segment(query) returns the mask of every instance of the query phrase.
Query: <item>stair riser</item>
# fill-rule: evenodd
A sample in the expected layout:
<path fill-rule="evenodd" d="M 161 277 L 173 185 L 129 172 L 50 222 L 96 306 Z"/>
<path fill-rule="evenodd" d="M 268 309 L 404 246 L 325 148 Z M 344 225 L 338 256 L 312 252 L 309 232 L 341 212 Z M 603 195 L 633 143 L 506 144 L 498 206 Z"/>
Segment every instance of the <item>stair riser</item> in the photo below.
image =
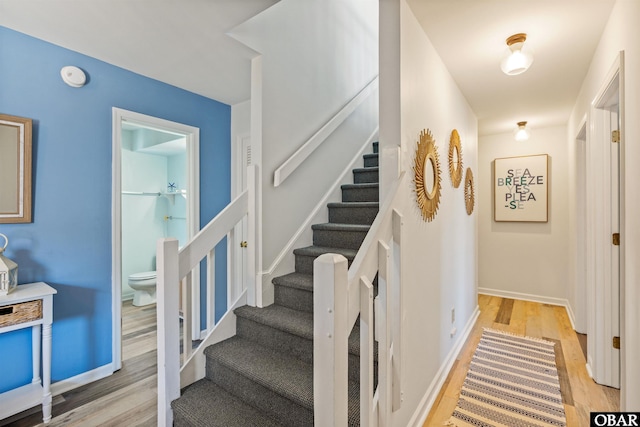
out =
<path fill-rule="evenodd" d="M 313 263 L 316 258 L 315 256 L 310 256 L 295 254 L 295 271 L 300 273 L 309 274 L 313 274 Z M 348 265 L 351 265 L 352 260 L 348 260 Z"/>
<path fill-rule="evenodd" d="M 378 208 L 370 207 L 329 207 L 329 223 L 356 224 L 364 224 L 368 225 L 372 224 L 378 212 Z"/>
<path fill-rule="evenodd" d="M 373 148 L 373 152 L 377 154 L 378 152 L 379 154 L 379 152 L 378 148 L 379 144 L 378 142 L 373 142 L 372 144 Z"/>
<path fill-rule="evenodd" d="M 274 290 L 275 304 L 301 311 L 313 313 L 313 293 L 305 290 L 284 286 L 274 285 Z"/>
<path fill-rule="evenodd" d="M 312 363 L 313 359 L 313 341 L 308 339 L 303 338 L 242 317 L 237 316 L 237 335 L 255 342 L 265 347 L 274 349 L 291 355 L 308 363 Z"/>
<path fill-rule="evenodd" d="M 378 155 L 365 155 L 364 158 L 364 167 L 378 167 L 379 165 L 379 159 Z"/>
<path fill-rule="evenodd" d="M 354 183 L 358 184 L 363 183 L 375 183 L 379 182 L 379 174 L 378 170 L 369 170 L 364 169 L 364 170 L 353 170 L 354 179 Z"/>
<path fill-rule="evenodd" d="M 370 188 L 342 188 L 342 202 L 379 202 L 379 189 L 377 186 Z"/>
<path fill-rule="evenodd" d="M 331 230 L 313 230 L 313 245 L 320 246 L 338 248 L 357 249 L 360 247 L 367 233 L 364 231 L 353 231 Z"/>
<path fill-rule="evenodd" d="M 221 387 L 261 411 L 266 415 L 272 418 L 286 426 L 296 427 L 303 426 L 313 426 L 313 412 L 310 408 L 305 408 L 268 388 L 254 382 L 230 368 L 221 364 L 216 360 L 211 358 L 207 358 L 206 377 L 213 381 Z"/>

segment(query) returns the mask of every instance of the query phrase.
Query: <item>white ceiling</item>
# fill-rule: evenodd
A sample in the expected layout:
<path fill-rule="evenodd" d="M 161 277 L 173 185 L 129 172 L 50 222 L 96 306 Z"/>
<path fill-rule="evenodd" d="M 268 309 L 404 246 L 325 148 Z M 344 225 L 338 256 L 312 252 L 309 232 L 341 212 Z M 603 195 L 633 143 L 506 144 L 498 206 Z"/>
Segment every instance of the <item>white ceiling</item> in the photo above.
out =
<path fill-rule="evenodd" d="M 0 25 L 16 30 L 90 56 L 137 73 L 231 105 L 250 98 L 250 60 L 256 53 L 225 34 L 229 30 L 277 2 L 278 0 L 16 0 L 0 0 Z"/>
<path fill-rule="evenodd" d="M 518 121 L 528 121 L 531 128 L 566 124 L 589 66 L 590 62 L 615 0 L 406 0 L 478 117 L 479 133 L 483 135 L 506 132 L 515 128 Z M 506 47 L 505 39 L 515 33 L 527 33 L 527 43 L 535 50 L 534 61 L 530 69 L 521 75 L 507 76 L 500 70 L 500 59 Z"/>
<path fill-rule="evenodd" d="M 480 134 L 500 133 L 512 129 L 517 121 L 527 120 L 532 128 L 566 123 L 593 53 L 615 0 L 407 0 L 426 32 L 478 117 Z M 234 104 L 250 98 L 250 59 L 256 53 L 225 34 L 229 30 L 273 4 L 276 0 L 0 0 L 0 25 L 37 37 L 121 67 L 228 104 Z M 500 70 L 499 63 L 508 36 L 520 32 L 528 33 L 528 42 L 535 50 L 534 64 L 526 73 L 516 76 L 506 76 Z"/>

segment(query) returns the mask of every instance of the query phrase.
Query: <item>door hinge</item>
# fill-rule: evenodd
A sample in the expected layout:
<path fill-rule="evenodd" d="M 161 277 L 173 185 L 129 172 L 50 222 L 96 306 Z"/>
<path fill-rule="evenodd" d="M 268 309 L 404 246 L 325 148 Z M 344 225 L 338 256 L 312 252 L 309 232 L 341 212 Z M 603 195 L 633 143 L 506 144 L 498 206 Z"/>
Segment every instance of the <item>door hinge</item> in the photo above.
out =
<path fill-rule="evenodd" d="M 620 141 L 620 131 L 618 130 L 614 130 L 613 132 L 612 130 L 611 142 L 614 143 L 619 143 Z"/>
<path fill-rule="evenodd" d="M 612 236 L 612 244 L 616 246 L 619 246 L 620 244 L 620 234 L 618 233 L 613 233 Z"/>
<path fill-rule="evenodd" d="M 612 344 L 614 349 L 620 349 L 620 337 L 614 336 L 612 340 Z"/>
<path fill-rule="evenodd" d="M 240 243 L 240 247 L 245 248 L 248 246 L 247 241 L 243 241 Z"/>

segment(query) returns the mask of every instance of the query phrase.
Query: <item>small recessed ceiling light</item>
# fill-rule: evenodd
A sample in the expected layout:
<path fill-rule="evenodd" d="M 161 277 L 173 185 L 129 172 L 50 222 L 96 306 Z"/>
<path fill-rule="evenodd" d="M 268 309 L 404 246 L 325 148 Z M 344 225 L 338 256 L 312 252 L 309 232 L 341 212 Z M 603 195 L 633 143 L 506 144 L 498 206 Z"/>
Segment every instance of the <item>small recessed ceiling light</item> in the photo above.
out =
<path fill-rule="evenodd" d="M 531 65 L 533 61 L 533 52 L 529 45 L 525 46 L 526 34 L 522 33 L 518 33 L 513 35 L 506 39 L 506 43 L 508 47 L 503 56 L 501 63 L 501 68 L 504 73 L 508 75 L 516 75 L 525 72 Z"/>
<path fill-rule="evenodd" d="M 527 122 L 526 121 L 522 121 L 517 123 L 517 127 L 514 131 L 514 136 L 516 141 L 524 141 L 528 140 L 530 136 L 530 132 L 526 127 Z"/>
<path fill-rule="evenodd" d="M 61 76 L 64 82 L 70 86 L 78 88 L 83 86 L 86 81 L 86 76 L 84 72 L 80 68 L 73 66 L 66 66 L 61 69 Z"/>

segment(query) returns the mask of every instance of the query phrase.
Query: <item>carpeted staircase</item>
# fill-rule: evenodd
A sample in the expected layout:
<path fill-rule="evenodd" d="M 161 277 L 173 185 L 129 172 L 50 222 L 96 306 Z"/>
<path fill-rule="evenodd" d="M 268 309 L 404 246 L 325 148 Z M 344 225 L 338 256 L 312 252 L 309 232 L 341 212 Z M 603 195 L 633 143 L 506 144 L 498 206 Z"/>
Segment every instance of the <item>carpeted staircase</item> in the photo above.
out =
<path fill-rule="evenodd" d="M 237 317 L 237 335 L 206 349 L 206 377 L 183 390 L 182 396 L 172 403 L 175 426 L 218 426 L 222 427 L 273 426 L 313 426 L 313 260 L 323 253 L 340 253 L 352 262 L 379 209 L 377 142 L 373 144 L 373 154 L 364 154 L 364 168 L 353 169 L 354 184 L 342 185 L 342 203 L 328 203 L 329 223 L 313 225 L 313 246 L 295 249 L 295 272 L 274 279 L 275 303 L 265 308 L 244 306 L 234 310 Z M 357 323 L 349 338 L 349 425 L 359 425 L 359 328 Z"/>

